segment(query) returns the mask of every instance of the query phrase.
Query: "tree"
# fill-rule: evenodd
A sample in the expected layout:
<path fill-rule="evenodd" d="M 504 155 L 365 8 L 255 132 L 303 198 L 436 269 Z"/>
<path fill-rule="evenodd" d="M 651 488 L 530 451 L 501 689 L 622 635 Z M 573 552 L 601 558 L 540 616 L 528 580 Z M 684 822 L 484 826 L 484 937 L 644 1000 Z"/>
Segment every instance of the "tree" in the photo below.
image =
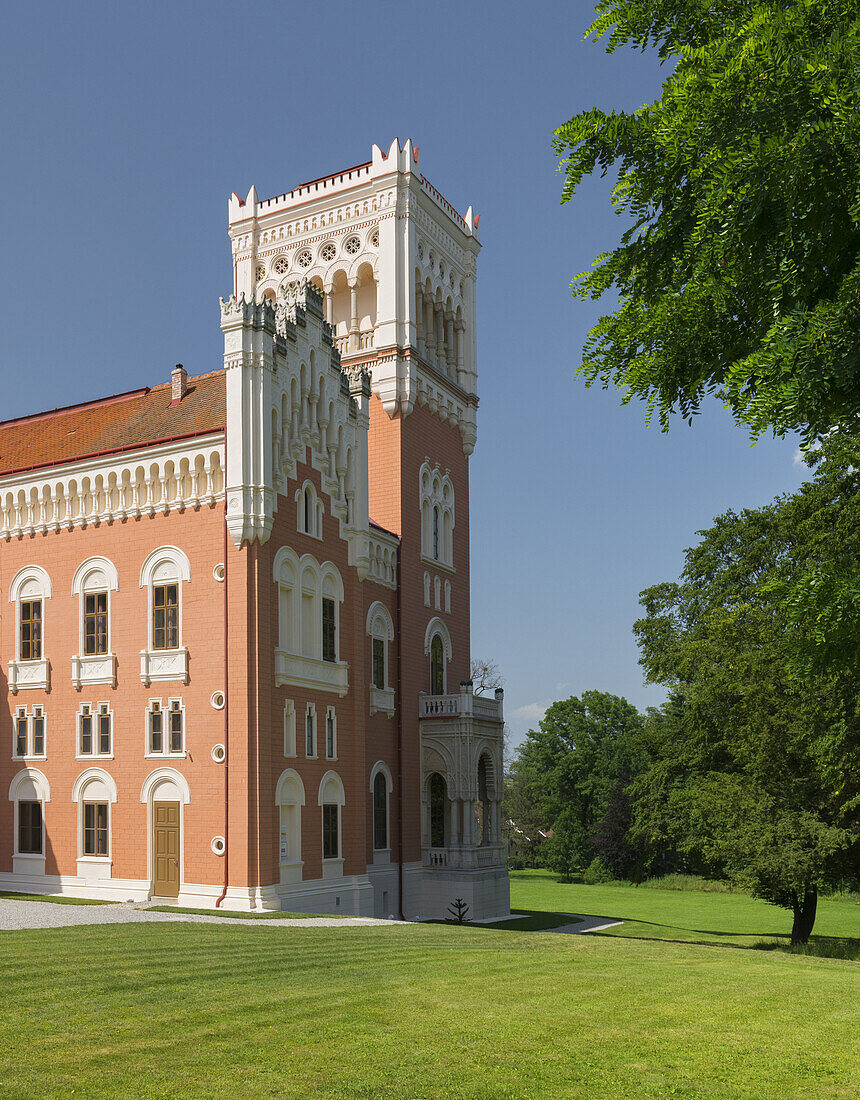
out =
<path fill-rule="evenodd" d="M 541 847 L 544 863 L 567 879 L 586 868 L 595 856 L 593 837 L 619 784 L 625 785 L 643 766 L 637 738 L 642 728 L 642 718 L 634 706 L 616 695 L 588 690 L 581 695 L 551 704 L 537 730 L 529 730 L 512 766 L 512 796 L 520 798 L 544 830 L 553 834 Z"/>
<path fill-rule="evenodd" d="M 848 475 L 842 443 L 825 442 L 819 476 L 793 496 L 780 499 L 765 508 L 720 516 L 687 555 L 680 582 L 656 585 L 641 594 L 645 615 L 635 626 L 647 679 L 670 687 L 671 701 L 650 733 L 651 768 L 632 784 L 635 809 L 634 835 L 660 847 L 673 844 L 713 874 L 725 875 L 760 898 L 793 911 L 792 943 L 806 943 L 812 930 L 819 891 L 857 872 L 860 847 L 860 680 L 845 676 L 841 660 L 832 667 L 809 658 L 816 648 L 797 613 L 796 592 L 802 591 L 810 570 L 827 572 L 829 560 L 841 561 L 856 539 L 857 487 Z"/>
<path fill-rule="evenodd" d="M 666 431 L 673 412 L 691 420 L 705 395 L 716 394 L 753 433 L 799 431 L 809 440 L 836 425 L 854 424 L 860 411 L 860 15 L 856 4 L 837 0 L 601 0 L 590 34 L 607 37 L 607 53 L 625 45 L 656 49 L 671 69 L 658 100 L 632 113 L 589 109 L 556 130 L 554 144 L 565 174 L 562 202 L 569 201 L 587 173 L 618 171 L 612 204 L 630 222 L 618 245 L 597 257 L 593 269 L 573 280 L 575 297 L 597 299 L 612 292 L 619 305 L 592 328 L 579 370 L 588 384 L 616 385 L 624 391 L 624 403 L 639 396 Z"/>
<path fill-rule="evenodd" d="M 470 675 L 475 695 L 481 695 L 488 691 L 503 688 L 505 681 L 495 661 L 487 659 L 472 657 L 470 667 Z"/>

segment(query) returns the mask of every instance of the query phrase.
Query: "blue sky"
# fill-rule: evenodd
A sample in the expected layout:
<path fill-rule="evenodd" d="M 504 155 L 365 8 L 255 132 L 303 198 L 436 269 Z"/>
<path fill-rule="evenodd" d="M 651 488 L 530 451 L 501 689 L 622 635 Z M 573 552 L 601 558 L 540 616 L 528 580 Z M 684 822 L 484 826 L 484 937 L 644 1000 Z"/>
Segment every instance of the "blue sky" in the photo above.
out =
<path fill-rule="evenodd" d="M 0 139 L 4 168 L 0 416 L 5 418 L 167 379 L 177 360 L 195 374 L 218 367 L 222 350 L 216 298 L 232 289 L 226 225 L 226 198 L 255 184 L 262 197 L 368 159 L 371 144 L 413 137 L 429 180 L 462 212 L 471 203 L 480 215 L 483 247 L 479 263 L 479 440 L 472 464 L 472 653 L 496 659 L 506 678 L 506 710 L 515 741 L 539 720 L 547 703 L 590 688 L 617 692 L 641 707 L 662 700 L 660 688 L 644 687 L 631 631 L 642 587 L 676 576 L 696 532 L 727 507 L 757 506 L 799 484 L 804 471 L 795 460 L 796 441 L 763 440 L 754 448 L 721 408 L 711 405 L 690 429 L 679 421 L 667 436 L 645 426 L 641 406 L 621 407 L 618 393 L 586 389 L 573 375 L 597 308 L 571 299 L 569 280 L 618 237 L 620 223 L 609 207 L 609 182 L 594 179 L 564 208 L 551 142 L 553 128 L 587 107 L 632 109 L 656 97 L 662 73 L 654 58 L 629 51 L 607 56 L 601 46 L 581 41 L 592 11 L 589 3 L 342 3 L 172 3 L 7 4 L 0 47 Z"/>

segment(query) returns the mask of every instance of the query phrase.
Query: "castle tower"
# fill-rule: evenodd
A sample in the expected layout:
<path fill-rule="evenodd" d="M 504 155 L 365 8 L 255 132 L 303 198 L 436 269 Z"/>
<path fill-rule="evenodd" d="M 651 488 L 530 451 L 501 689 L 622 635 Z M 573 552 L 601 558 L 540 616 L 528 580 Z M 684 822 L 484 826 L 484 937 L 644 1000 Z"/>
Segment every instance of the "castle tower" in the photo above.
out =
<path fill-rule="evenodd" d="M 260 200 L 253 186 L 244 200 L 233 194 L 229 204 L 229 233 L 233 249 L 234 293 L 260 305 L 268 298 L 275 305 L 308 280 L 319 289 L 333 344 L 346 368 L 363 368 L 372 377 L 367 444 L 369 522 L 399 538 L 399 621 L 396 628 L 400 690 L 405 827 L 402 857 L 404 913 L 441 916 L 454 895 L 470 901 L 476 914 L 495 915 L 508 912 L 507 883 L 500 832 L 502 773 L 501 701 L 473 698 L 470 684 L 469 459 L 476 441 L 477 383 L 476 340 L 476 278 L 479 220 L 470 207 L 462 217 L 422 175 L 418 147 L 395 140 L 386 153 L 374 145 L 368 162 L 304 184 L 273 198 Z"/>

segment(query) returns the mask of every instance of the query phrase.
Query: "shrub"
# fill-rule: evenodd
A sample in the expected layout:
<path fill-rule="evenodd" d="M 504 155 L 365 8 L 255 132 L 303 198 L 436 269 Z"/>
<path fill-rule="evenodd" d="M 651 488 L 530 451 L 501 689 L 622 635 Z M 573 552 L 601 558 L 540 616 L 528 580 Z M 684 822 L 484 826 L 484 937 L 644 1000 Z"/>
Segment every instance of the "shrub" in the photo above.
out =
<path fill-rule="evenodd" d="M 583 875 L 583 883 L 591 885 L 606 883 L 613 881 L 614 877 L 612 871 L 608 868 L 600 857 L 595 857 L 586 869 Z"/>

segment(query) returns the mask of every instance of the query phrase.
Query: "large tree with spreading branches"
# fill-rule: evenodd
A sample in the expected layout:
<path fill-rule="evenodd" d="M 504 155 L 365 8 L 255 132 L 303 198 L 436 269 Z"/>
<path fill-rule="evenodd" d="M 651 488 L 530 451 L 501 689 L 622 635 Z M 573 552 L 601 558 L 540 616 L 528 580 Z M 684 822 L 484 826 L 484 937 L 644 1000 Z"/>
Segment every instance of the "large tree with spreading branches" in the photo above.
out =
<path fill-rule="evenodd" d="M 619 243 L 598 256 L 592 269 L 573 280 L 574 294 L 583 299 L 610 296 L 617 305 L 592 328 L 580 369 L 587 383 L 620 386 L 626 402 L 639 397 L 665 430 L 674 412 L 691 419 L 708 393 L 717 396 L 752 433 L 800 431 L 808 441 L 839 425 L 854 425 L 860 411 L 860 14 L 855 0 L 601 0 L 590 34 L 604 38 L 609 53 L 623 46 L 657 50 L 668 71 L 659 99 L 632 113 L 594 109 L 579 114 L 555 131 L 555 144 L 565 175 L 563 202 L 571 199 L 586 174 L 617 173 L 612 202 L 629 223 Z"/>

